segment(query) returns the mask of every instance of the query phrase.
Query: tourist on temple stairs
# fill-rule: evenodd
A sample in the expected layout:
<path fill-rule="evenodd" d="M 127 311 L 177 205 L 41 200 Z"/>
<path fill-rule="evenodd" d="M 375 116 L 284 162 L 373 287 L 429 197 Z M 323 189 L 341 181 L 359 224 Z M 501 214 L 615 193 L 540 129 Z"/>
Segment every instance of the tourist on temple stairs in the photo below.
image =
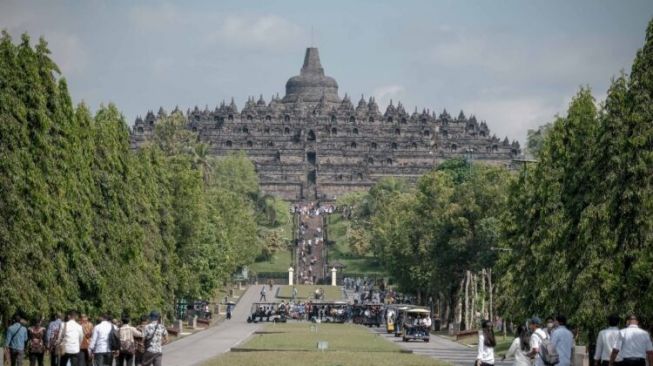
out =
<path fill-rule="evenodd" d="M 479 333 L 478 348 L 476 363 L 477 366 L 489 366 L 494 365 L 495 361 L 494 356 L 494 348 L 496 345 L 496 341 L 493 330 L 493 325 L 491 321 L 487 320 L 482 323 L 482 329 Z"/>
<path fill-rule="evenodd" d="M 517 329 L 517 336 L 512 342 L 510 347 L 502 359 L 503 362 L 507 358 L 514 358 L 513 366 L 531 366 L 532 363 L 530 358 L 528 356 L 530 349 L 530 335 L 528 330 L 525 326 L 521 325 Z"/>
<path fill-rule="evenodd" d="M 78 366 L 80 357 L 81 345 L 84 336 L 82 326 L 77 322 L 78 314 L 76 311 L 70 311 L 67 317 L 67 321 L 62 324 L 57 338 L 59 343 L 63 346 L 63 353 L 60 358 L 59 365 L 66 366 L 69 361 L 71 366 Z"/>
<path fill-rule="evenodd" d="M 80 317 L 80 324 L 82 328 L 84 334 L 84 338 L 80 347 L 82 354 L 80 360 L 80 366 L 91 366 L 92 361 L 90 352 L 89 347 L 92 336 L 94 326 L 92 322 L 88 318 L 87 314 L 82 314 Z"/>
<path fill-rule="evenodd" d="M 57 337 L 60 328 L 63 322 L 62 321 L 63 316 L 59 313 L 53 315 L 49 324 L 48 325 L 46 333 L 46 346 L 50 354 L 50 366 L 57 366 L 59 358 L 56 352 L 55 346 Z"/>
<path fill-rule="evenodd" d="M 119 330 L 120 344 L 120 351 L 118 357 L 117 366 L 134 366 L 134 358 L 136 350 L 136 337 L 142 337 L 142 333 L 134 327 L 130 325 L 130 318 L 127 316 L 122 316 L 122 325 Z"/>
<path fill-rule="evenodd" d="M 631 315 L 627 321 L 627 327 L 620 331 L 620 336 L 612 352 L 610 360 L 610 366 L 615 363 L 617 356 L 621 356 L 623 360 L 622 363 L 623 366 L 645 366 L 648 358 L 648 365 L 653 365 L 653 347 L 649 333 L 639 327 L 639 323 L 638 319 L 635 315 Z"/>
<path fill-rule="evenodd" d="M 94 361 L 95 366 L 111 366 L 113 362 L 113 355 L 110 346 L 110 335 L 113 330 L 116 329 L 109 314 L 103 314 L 101 317 L 101 322 L 94 327 L 92 336 L 89 347 L 91 353 Z"/>
<path fill-rule="evenodd" d="M 533 317 L 530 321 L 529 325 L 531 332 L 530 342 L 529 340 L 531 350 L 528 355 L 530 358 L 534 358 L 535 362 L 534 361 L 535 366 L 546 366 L 540 355 L 540 348 L 544 340 L 548 339 L 548 335 L 544 330 L 540 328 L 541 323 L 541 319 L 538 317 Z"/>
<path fill-rule="evenodd" d="M 567 323 L 567 318 L 563 315 L 557 315 L 555 321 L 555 327 L 551 335 L 551 342 L 555 348 L 559 358 L 559 362 L 556 366 L 570 366 L 572 361 L 574 344 L 574 337 L 572 332 L 566 327 Z"/>
<path fill-rule="evenodd" d="M 167 341 L 168 334 L 166 329 L 160 322 L 160 315 L 157 311 L 152 311 L 149 316 L 150 322 L 145 328 L 143 332 L 143 338 L 144 336 L 146 350 L 143 356 L 143 366 L 161 366 L 162 362 L 162 347 Z"/>
<path fill-rule="evenodd" d="M 28 332 L 25 326 L 26 320 L 18 314 L 13 317 L 13 324 L 7 329 L 6 334 L 4 348 L 5 346 L 5 357 L 9 356 L 9 362 L 10 366 L 21 366 L 23 362 L 25 349 L 28 338 Z"/>
<path fill-rule="evenodd" d="M 28 330 L 28 338 L 29 336 L 28 346 L 30 366 L 34 366 L 38 363 L 38 366 L 44 366 L 44 356 L 46 349 L 45 343 L 46 333 L 46 328 L 43 327 L 43 320 L 39 317 L 34 323 Z"/>
<path fill-rule="evenodd" d="M 607 318 L 609 327 L 600 331 L 597 337 L 595 355 L 594 353 L 595 366 L 609 366 L 612 350 L 615 348 L 620 336 L 620 331 L 618 327 L 620 319 L 618 315 L 612 314 Z M 617 355 L 615 362 L 615 366 L 620 366 L 622 361 L 621 355 Z"/>

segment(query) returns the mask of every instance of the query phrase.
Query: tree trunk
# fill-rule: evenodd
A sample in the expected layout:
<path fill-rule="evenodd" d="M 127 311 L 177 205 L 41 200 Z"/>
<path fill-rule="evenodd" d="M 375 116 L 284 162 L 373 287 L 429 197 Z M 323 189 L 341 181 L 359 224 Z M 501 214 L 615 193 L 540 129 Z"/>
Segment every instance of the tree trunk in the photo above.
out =
<path fill-rule="evenodd" d="M 460 284 L 457 296 L 457 302 L 455 310 L 455 319 L 454 323 L 458 325 L 459 327 L 462 322 L 462 316 L 463 298 L 463 294 L 465 283 L 465 279 L 463 278 L 460 283 Z"/>
<path fill-rule="evenodd" d="M 485 269 L 484 267 L 481 271 L 481 319 L 488 319 L 487 314 L 485 310 L 485 297 L 487 296 L 487 292 L 485 288 Z"/>
<path fill-rule="evenodd" d="M 487 272 L 488 285 L 489 295 L 489 319 L 493 321 L 494 321 L 493 296 L 492 275 L 492 270 L 490 267 Z"/>
<path fill-rule="evenodd" d="M 470 272 L 466 270 L 465 274 L 465 278 L 464 309 L 464 328 L 465 330 L 469 330 L 469 304 L 470 276 Z"/>

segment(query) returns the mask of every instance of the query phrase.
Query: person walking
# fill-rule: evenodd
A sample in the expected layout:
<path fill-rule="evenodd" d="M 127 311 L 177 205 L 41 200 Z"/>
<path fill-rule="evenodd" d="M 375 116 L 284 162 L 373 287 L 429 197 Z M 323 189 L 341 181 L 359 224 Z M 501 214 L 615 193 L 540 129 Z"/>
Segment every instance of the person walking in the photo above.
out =
<path fill-rule="evenodd" d="M 61 313 L 57 313 L 52 315 L 50 323 L 48 325 L 46 333 L 46 346 L 50 354 L 50 366 L 58 366 L 59 356 L 56 350 L 57 337 L 63 322 L 62 321 L 63 317 Z"/>
<path fill-rule="evenodd" d="M 168 334 L 166 328 L 160 323 L 160 315 L 157 311 L 152 311 L 149 316 L 150 322 L 144 329 L 143 334 L 146 349 L 143 358 L 143 366 L 162 366 L 162 346 L 167 343 Z"/>
<path fill-rule="evenodd" d="M 612 352 L 609 365 L 611 366 L 615 364 L 617 356 L 621 354 L 623 366 L 645 366 L 648 358 L 648 365 L 653 365 L 653 347 L 649 333 L 639 327 L 639 322 L 637 316 L 631 315 L 628 319 L 626 328 L 620 331 L 620 336 Z"/>
<path fill-rule="evenodd" d="M 67 321 L 63 323 L 62 327 L 59 332 L 57 343 L 61 345 L 63 350 L 59 360 L 59 365 L 64 366 L 70 361 L 70 366 L 79 366 L 80 352 L 84 334 L 81 325 L 77 322 L 78 314 L 75 310 L 68 313 Z"/>
<path fill-rule="evenodd" d="M 25 326 L 26 320 L 18 314 L 16 314 L 13 319 L 13 324 L 7 328 L 4 347 L 5 347 L 5 356 L 10 357 L 8 359 L 10 366 L 21 366 L 23 362 L 25 350 L 25 346 L 28 340 L 28 332 Z"/>
<path fill-rule="evenodd" d="M 117 363 L 117 366 L 134 366 L 134 357 L 136 350 L 136 344 L 135 337 L 142 337 L 142 333 L 137 329 L 130 325 L 130 318 L 127 316 L 122 316 L 122 325 L 119 330 L 120 344 L 120 350 Z"/>
<path fill-rule="evenodd" d="M 145 352 L 145 344 L 143 334 L 145 327 L 148 323 L 148 319 L 149 319 L 147 315 L 143 315 L 140 319 L 140 325 L 137 326 L 137 330 L 141 333 L 141 336 L 136 336 L 135 339 L 136 345 L 135 358 L 134 356 L 135 362 L 135 366 L 141 366 L 142 364 L 143 356 Z"/>
<path fill-rule="evenodd" d="M 503 356 L 502 361 L 504 361 L 508 358 L 514 358 L 513 366 L 531 366 L 532 362 L 528 355 L 530 348 L 529 338 L 530 336 L 528 329 L 525 326 L 521 325 L 517 327 L 517 337 L 514 339 L 505 355 Z"/>
<path fill-rule="evenodd" d="M 495 362 L 494 353 L 494 348 L 496 345 L 496 341 L 493 330 L 493 325 L 491 321 L 487 320 L 482 323 L 482 329 L 479 333 L 478 350 L 476 362 L 476 366 L 493 366 Z"/>
<path fill-rule="evenodd" d="M 90 343 L 92 336 L 94 326 L 85 313 L 80 316 L 80 324 L 82 328 L 84 335 L 82 343 L 80 347 L 81 351 L 80 366 L 91 366 L 91 360 L 89 348 Z"/>
<path fill-rule="evenodd" d="M 551 333 L 551 342 L 555 348 L 559 358 L 559 362 L 556 366 L 571 366 L 574 344 L 574 334 L 566 327 L 567 321 L 566 317 L 560 314 L 555 317 L 554 325 L 555 327 Z"/>
<path fill-rule="evenodd" d="M 38 363 L 38 366 L 44 366 L 44 356 L 46 349 L 45 343 L 46 333 L 46 328 L 43 327 L 43 321 L 40 317 L 34 323 L 28 330 L 28 335 L 29 339 L 28 344 L 30 366 L 34 366 Z"/>
<path fill-rule="evenodd" d="M 260 293 L 260 297 L 259 302 L 267 301 L 266 296 L 266 288 L 267 287 L 263 286 Z"/>
<path fill-rule="evenodd" d="M 608 324 L 608 328 L 601 330 L 597 337 L 595 355 L 594 353 L 595 366 L 609 366 L 610 360 L 610 356 L 618 341 L 620 336 L 620 331 L 618 327 L 620 319 L 618 315 L 613 314 L 607 317 Z M 618 354 L 615 360 L 615 365 L 620 366 L 623 358 Z"/>
<path fill-rule="evenodd" d="M 540 318 L 536 316 L 531 319 L 529 325 L 531 332 L 531 336 L 529 342 L 531 349 L 528 355 L 530 358 L 534 359 L 535 366 L 546 366 L 540 355 L 540 348 L 544 340 L 548 339 L 548 335 L 544 330 L 540 328 L 541 323 L 542 323 Z"/>
<path fill-rule="evenodd" d="M 107 314 L 102 314 L 100 323 L 94 327 L 89 347 L 90 352 L 94 362 L 94 366 L 111 366 L 113 362 L 113 355 L 110 346 L 110 336 L 112 331 L 116 329 L 111 320 L 111 317 Z"/>

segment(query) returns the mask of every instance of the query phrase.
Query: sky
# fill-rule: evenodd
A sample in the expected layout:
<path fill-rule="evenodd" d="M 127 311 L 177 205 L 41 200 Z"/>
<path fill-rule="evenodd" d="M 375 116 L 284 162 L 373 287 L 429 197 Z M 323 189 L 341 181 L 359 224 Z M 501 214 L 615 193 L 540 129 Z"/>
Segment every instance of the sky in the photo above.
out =
<path fill-rule="evenodd" d="M 527 130 L 551 121 L 558 114 L 563 115 L 570 101 L 581 86 L 589 86 L 600 103 L 612 79 L 624 70 L 627 74 L 637 51 L 643 45 L 647 23 L 653 16 L 653 0 L 510 0 L 368 1 L 362 0 L 296 1 L 131 1 L 111 0 L 67 1 L 0 0 L 0 26 L 17 39 L 25 31 L 35 39 L 43 35 L 49 44 L 53 59 L 59 64 L 75 102 L 85 101 L 93 110 L 112 101 L 122 111 L 128 123 L 151 110 L 209 106 L 211 110 L 223 100 L 234 99 L 241 109 L 248 97 L 263 95 L 267 102 L 276 92 L 283 96 L 287 79 L 299 73 L 306 46 L 318 46 L 324 71 L 338 81 L 340 97 L 347 93 L 356 103 L 362 94 L 375 97 L 383 111 L 390 100 L 402 102 L 409 111 L 426 108 L 440 113 L 444 108 L 456 116 L 460 110 L 487 122 L 492 132 L 525 143 Z"/>

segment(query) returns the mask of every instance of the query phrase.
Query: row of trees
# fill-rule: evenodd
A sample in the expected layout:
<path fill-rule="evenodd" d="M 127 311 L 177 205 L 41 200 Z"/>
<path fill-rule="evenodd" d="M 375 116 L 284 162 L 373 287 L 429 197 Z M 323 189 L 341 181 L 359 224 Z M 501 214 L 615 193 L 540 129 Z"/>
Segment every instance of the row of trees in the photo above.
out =
<path fill-rule="evenodd" d="M 496 256 L 493 248 L 499 245 L 500 227 L 500 214 L 505 211 L 509 183 L 513 178 L 507 169 L 473 164 L 463 160 L 450 160 L 432 172 L 421 177 L 414 187 L 394 178 L 382 180 L 367 193 L 350 195 L 343 198 L 339 205 L 352 206 L 352 221 L 349 238 L 351 247 L 361 254 L 368 250 L 374 254 L 385 268 L 397 281 L 403 290 L 416 294 L 419 302 L 425 304 L 431 301 L 445 321 L 453 321 L 468 329 L 475 326 L 477 311 L 487 318 L 493 317 L 493 308 L 492 290 L 493 286 L 492 269 Z"/>
<path fill-rule="evenodd" d="M 561 311 L 586 330 L 594 333 L 603 323 L 608 314 L 614 312 L 624 315 L 632 311 L 644 317 L 653 313 L 653 178 L 653 20 L 648 26 L 645 45 L 637 54 L 630 75 L 623 74 L 613 80 L 605 102 L 598 106 L 589 89 L 583 87 L 572 101 L 565 116 L 558 117 L 547 130 L 537 157 L 539 163 L 525 168 L 511 189 L 509 209 L 505 216 L 504 247 L 509 249 L 500 259 L 501 281 L 500 290 L 502 307 L 509 313 L 523 317 L 533 313 L 548 314 Z"/>
<path fill-rule="evenodd" d="M 349 239 L 352 250 L 360 254 L 372 251 L 405 291 L 416 293 L 424 305 L 431 296 L 445 322 L 454 321 L 469 329 L 480 318 L 492 318 L 493 312 L 518 322 L 535 315 L 546 316 L 564 312 L 591 340 L 609 313 L 648 315 L 653 313 L 653 128 L 653 20 L 648 27 L 645 46 L 637 53 L 630 75 L 622 74 L 612 82 L 606 101 L 599 106 L 588 88 L 582 87 L 570 103 L 567 113 L 529 135 L 529 147 L 537 160 L 510 173 L 503 169 L 470 165 L 461 160 L 449 161 L 420 179 L 414 189 L 395 179 L 382 180 L 367 193 L 352 194 L 341 199 L 340 206 L 353 206 Z"/>
<path fill-rule="evenodd" d="M 136 151 L 130 148 L 129 128 L 116 106 L 101 107 L 93 116 L 84 104 L 73 106 L 65 81 L 49 55 L 47 45 L 42 39 L 34 48 L 25 34 L 16 46 L 7 33 L 3 33 L 0 42 L 0 313 L 4 317 L 19 309 L 32 316 L 75 308 L 94 314 L 101 311 L 143 313 L 151 307 L 171 311 L 176 299 L 209 298 L 236 269 L 252 261 L 261 251 L 261 227 L 272 228 L 278 225 L 277 212 L 288 212 L 279 201 L 261 197 L 257 177 L 252 164 L 245 156 L 236 155 L 220 160 L 209 158 L 207 146 L 197 143 L 197 136 L 186 128 L 183 116 L 175 113 L 160 120 L 150 145 Z"/>

